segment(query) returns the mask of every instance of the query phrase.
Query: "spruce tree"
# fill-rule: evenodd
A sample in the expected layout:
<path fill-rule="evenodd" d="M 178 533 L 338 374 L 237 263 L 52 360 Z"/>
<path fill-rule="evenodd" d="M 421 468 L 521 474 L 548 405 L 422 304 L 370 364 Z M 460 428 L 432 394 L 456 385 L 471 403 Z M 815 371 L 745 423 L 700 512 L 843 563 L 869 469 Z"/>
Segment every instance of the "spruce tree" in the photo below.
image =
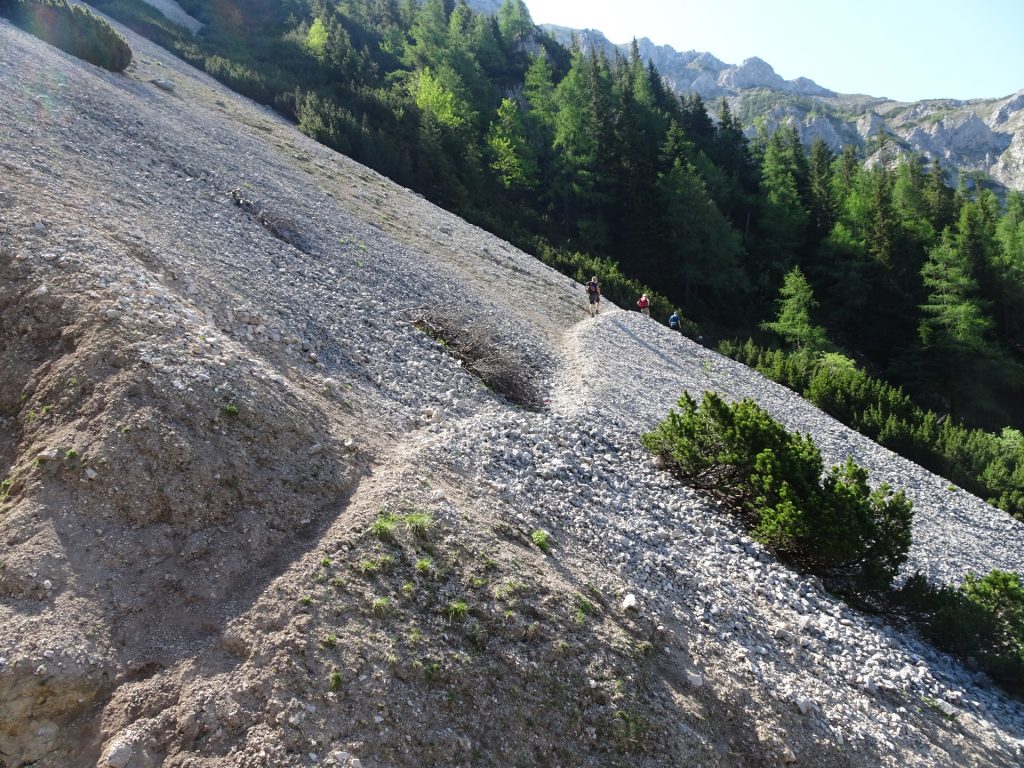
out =
<path fill-rule="evenodd" d="M 792 161 L 792 155 L 784 142 L 783 137 L 776 133 L 768 140 L 762 165 L 762 200 L 758 221 L 761 237 L 758 247 L 762 262 L 760 269 L 762 281 L 778 280 L 777 275 L 786 270 L 797 261 L 800 252 L 806 241 L 809 214 L 803 206 L 797 187 L 797 170 Z"/>
<path fill-rule="evenodd" d="M 783 286 L 779 291 L 778 312 L 775 321 L 762 323 L 761 328 L 776 333 L 798 349 L 813 351 L 822 350 L 828 347 L 829 343 L 824 328 L 813 324 L 809 313 L 819 305 L 814 298 L 812 289 L 799 267 L 795 267 L 786 274 Z"/>
<path fill-rule="evenodd" d="M 811 231 L 815 245 L 823 240 L 831 230 L 836 218 L 836 210 L 832 187 L 834 154 L 823 140 L 819 137 L 812 142 L 808 164 L 808 207 L 810 215 Z"/>
<path fill-rule="evenodd" d="M 958 414 L 967 409 L 970 402 L 984 386 L 980 366 L 991 358 L 992 352 L 987 336 L 993 326 L 978 295 L 978 286 L 969 256 L 958 247 L 955 237 L 946 229 L 939 244 L 930 251 L 922 270 L 922 278 L 928 297 L 920 308 L 922 315 L 919 328 L 925 375 L 950 412 Z"/>
<path fill-rule="evenodd" d="M 502 102 L 497 112 L 497 119 L 492 123 L 486 140 L 492 156 L 490 166 L 506 189 L 525 191 L 533 190 L 538 184 L 538 170 L 531 146 L 528 141 L 520 112 L 515 102 L 506 98 Z"/>

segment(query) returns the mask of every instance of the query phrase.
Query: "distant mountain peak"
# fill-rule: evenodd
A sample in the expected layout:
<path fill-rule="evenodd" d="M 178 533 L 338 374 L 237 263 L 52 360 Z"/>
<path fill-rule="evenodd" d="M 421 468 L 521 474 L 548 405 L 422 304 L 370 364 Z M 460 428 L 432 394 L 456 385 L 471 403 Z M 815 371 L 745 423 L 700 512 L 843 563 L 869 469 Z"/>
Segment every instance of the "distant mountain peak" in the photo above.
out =
<path fill-rule="evenodd" d="M 901 153 L 926 160 L 937 159 L 955 176 L 962 171 L 989 177 L 996 185 L 1024 190 L 1024 88 L 1002 99 L 932 99 L 916 102 L 902 102 L 860 94 L 841 94 L 821 86 L 805 76 L 786 81 L 765 60 L 753 55 L 738 65 L 725 63 L 710 53 L 693 50 L 682 52 L 644 37 L 636 41 L 641 58 L 654 64 L 668 87 L 681 94 L 696 93 L 709 102 L 725 98 L 735 113 L 747 115 L 746 130 L 749 136 L 762 129 L 770 132 L 785 124 L 795 127 L 805 144 L 821 137 L 834 151 L 851 144 L 865 151 L 869 163 L 880 159 L 870 154 L 871 139 L 882 131 L 894 137 Z M 612 44 L 600 30 L 541 25 L 542 29 L 563 45 L 570 45 L 574 35 L 584 50 L 628 53 L 630 43 Z M 468 0 L 472 8 L 489 13 L 497 0 Z"/>
<path fill-rule="evenodd" d="M 695 92 L 705 97 L 737 96 L 744 90 L 763 88 L 802 95 L 832 96 L 836 94 L 803 77 L 788 82 L 776 73 L 770 64 L 756 56 L 748 58 L 738 66 L 725 63 L 710 53 L 697 51 L 679 52 L 669 45 L 657 44 L 645 37 L 637 40 L 638 51 L 643 58 L 652 62 L 671 87 L 680 93 Z M 609 55 L 617 50 L 624 53 L 628 51 L 630 43 L 614 44 L 601 31 L 592 29 L 579 30 L 553 25 L 540 25 L 543 29 L 564 45 L 570 45 L 574 36 L 584 50 L 594 49 L 603 50 Z"/>

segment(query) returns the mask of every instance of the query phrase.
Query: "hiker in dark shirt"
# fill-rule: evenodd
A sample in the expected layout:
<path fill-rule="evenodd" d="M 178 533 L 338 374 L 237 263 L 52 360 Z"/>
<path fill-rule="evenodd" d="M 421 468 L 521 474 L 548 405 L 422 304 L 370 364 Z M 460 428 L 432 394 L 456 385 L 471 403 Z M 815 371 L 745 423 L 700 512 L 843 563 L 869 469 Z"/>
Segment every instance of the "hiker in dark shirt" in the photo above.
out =
<path fill-rule="evenodd" d="M 591 316 L 599 315 L 601 293 L 600 286 L 597 276 L 595 274 L 585 286 L 589 301 L 589 307 Z"/>

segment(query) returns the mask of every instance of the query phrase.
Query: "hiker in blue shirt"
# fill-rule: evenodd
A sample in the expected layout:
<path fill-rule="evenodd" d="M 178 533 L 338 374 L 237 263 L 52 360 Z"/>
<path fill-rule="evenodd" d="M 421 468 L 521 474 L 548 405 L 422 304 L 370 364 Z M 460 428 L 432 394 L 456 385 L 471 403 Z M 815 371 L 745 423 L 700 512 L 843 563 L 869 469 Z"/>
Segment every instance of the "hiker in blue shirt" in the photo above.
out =
<path fill-rule="evenodd" d="M 676 330 L 681 331 L 681 310 L 677 309 L 670 315 L 668 319 L 668 323 L 670 328 Z"/>

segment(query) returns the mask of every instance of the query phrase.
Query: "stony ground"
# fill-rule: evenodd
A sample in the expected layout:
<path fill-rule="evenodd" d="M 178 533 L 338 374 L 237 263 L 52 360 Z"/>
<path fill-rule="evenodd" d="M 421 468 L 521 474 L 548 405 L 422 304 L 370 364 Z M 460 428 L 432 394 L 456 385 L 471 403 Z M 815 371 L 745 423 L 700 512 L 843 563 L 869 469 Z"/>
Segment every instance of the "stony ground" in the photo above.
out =
<path fill-rule="evenodd" d="M 911 567 L 951 582 L 967 571 L 1024 570 L 1021 526 L 964 492 L 875 446 L 763 378 L 637 315 L 609 306 L 591 320 L 580 285 L 310 140 L 130 33 L 136 63 L 122 76 L 92 68 L 0 22 L 0 477 L 6 478 L 0 515 L 0 766 L 157 766 L 1012 766 L 1023 761 L 1024 709 L 981 677 L 901 630 L 861 616 L 764 553 L 709 502 L 657 471 L 638 441 L 685 390 L 754 398 L 786 424 L 811 433 L 832 461 L 850 455 L 911 495 L 918 510 Z M 485 338 L 495 367 L 542 407 L 525 409 L 480 382 L 478 361 L 460 346 L 470 335 Z M 441 319 L 449 330 L 444 344 L 420 321 Z"/>

